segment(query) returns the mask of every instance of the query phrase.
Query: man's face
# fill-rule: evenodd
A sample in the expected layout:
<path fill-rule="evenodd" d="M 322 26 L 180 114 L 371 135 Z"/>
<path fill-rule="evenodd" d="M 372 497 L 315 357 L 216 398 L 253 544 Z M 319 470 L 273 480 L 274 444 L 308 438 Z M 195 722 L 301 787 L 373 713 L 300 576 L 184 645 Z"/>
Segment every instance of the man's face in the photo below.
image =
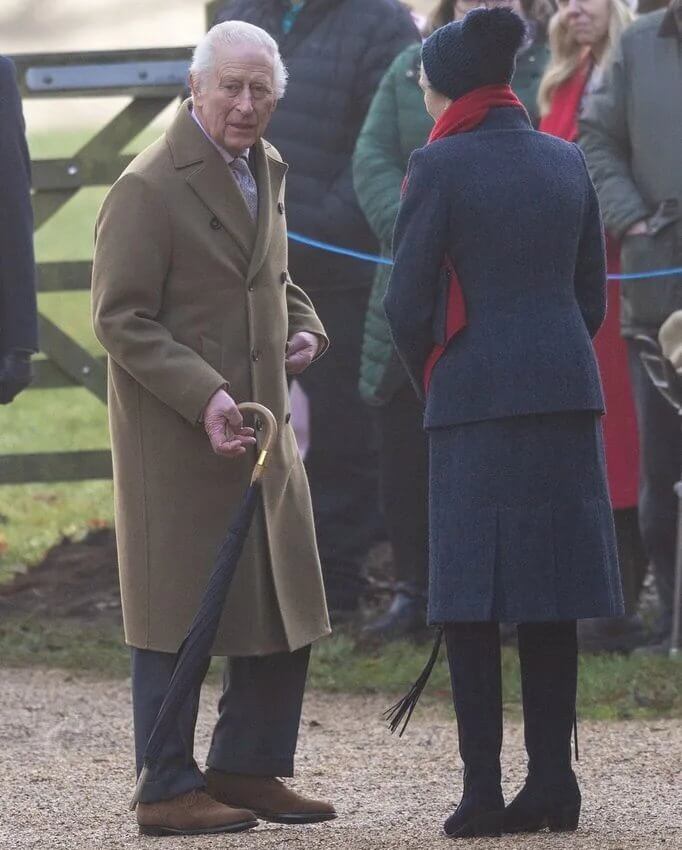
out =
<path fill-rule="evenodd" d="M 264 49 L 248 44 L 221 47 L 216 54 L 213 67 L 200 78 L 192 78 L 191 83 L 194 110 L 209 136 L 232 155 L 237 156 L 263 136 L 277 102 L 274 91 L 273 60 Z"/>

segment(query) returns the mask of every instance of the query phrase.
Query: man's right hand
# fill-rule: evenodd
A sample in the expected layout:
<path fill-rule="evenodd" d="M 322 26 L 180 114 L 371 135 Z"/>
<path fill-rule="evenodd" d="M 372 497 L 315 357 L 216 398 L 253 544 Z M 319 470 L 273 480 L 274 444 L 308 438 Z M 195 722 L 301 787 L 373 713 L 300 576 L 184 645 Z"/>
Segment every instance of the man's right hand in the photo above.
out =
<path fill-rule="evenodd" d="M 256 444 L 254 428 L 243 427 L 243 419 L 235 401 L 225 390 L 220 389 L 210 399 L 205 409 L 203 417 L 204 426 L 211 443 L 214 452 L 221 456 L 229 458 L 236 458 L 245 454 L 248 446 Z"/>

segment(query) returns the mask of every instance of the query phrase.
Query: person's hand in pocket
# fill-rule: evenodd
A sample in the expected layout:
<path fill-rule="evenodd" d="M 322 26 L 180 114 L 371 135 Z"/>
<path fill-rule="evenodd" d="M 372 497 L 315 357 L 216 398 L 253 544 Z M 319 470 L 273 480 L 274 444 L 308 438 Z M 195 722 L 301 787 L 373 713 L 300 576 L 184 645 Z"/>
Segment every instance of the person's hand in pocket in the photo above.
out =
<path fill-rule="evenodd" d="M 632 225 L 626 232 L 626 237 L 635 236 L 648 235 L 649 232 L 648 223 L 646 220 L 642 220 Z"/>

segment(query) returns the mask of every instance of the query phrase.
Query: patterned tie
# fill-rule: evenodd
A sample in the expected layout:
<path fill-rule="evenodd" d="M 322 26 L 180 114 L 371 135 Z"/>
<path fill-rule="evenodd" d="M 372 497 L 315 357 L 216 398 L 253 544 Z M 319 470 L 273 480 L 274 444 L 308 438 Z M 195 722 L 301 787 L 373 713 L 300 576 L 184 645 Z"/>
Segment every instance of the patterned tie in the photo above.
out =
<path fill-rule="evenodd" d="M 247 161 L 245 157 L 241 156 L 233 160 L 230 164 L 234 177 L 247 204 L 251 216 L 254 221 L 257 219 L 258 211 L 258 194 L 256 182 L 251 172 Z"/>

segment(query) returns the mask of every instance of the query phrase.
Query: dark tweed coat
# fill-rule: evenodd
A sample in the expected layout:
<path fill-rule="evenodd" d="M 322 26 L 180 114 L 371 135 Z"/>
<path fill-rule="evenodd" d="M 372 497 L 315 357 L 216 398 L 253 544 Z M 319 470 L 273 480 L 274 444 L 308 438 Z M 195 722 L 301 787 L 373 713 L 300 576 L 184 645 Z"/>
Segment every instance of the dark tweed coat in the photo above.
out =
<path fill-rule="evenodd" d="M 426 400 L 426 423 L 431 445 L 431 533 L 430 618 L 432 622 L 493 619 L 515 621 L 607 616 L 622 613 L 622 602 L 598 416 L 604 411 L 601 385 L 591 341 L 605 315 L 605 255 L 598 201 L 578 147 L 533 130 L 521 109 L 494 109 L 478 129 L 439 141 L 416 152 L 411 159 L 406 193 L 395 229 L 395 267 L 384 303 L 396 346 L 417 390 L 423 395 L 423 367 L 435 343 L 449 343 L 434 370 Z M 447 280 L 440 270 L 447 253 L 458 274 L 467 310 L 467 326 L 449 341 L 444 338 Z"/>
<path fill-rule="evenodd" d="M 30 160 L 25 137 L 21 104 L 13 66 L 8 58 L 0 56 L 0 362 L 5 354 L 13 349 L 36 351 L 38 347 L 35 290 L 34 285 L 33 218 L 30 197 Z"/>

